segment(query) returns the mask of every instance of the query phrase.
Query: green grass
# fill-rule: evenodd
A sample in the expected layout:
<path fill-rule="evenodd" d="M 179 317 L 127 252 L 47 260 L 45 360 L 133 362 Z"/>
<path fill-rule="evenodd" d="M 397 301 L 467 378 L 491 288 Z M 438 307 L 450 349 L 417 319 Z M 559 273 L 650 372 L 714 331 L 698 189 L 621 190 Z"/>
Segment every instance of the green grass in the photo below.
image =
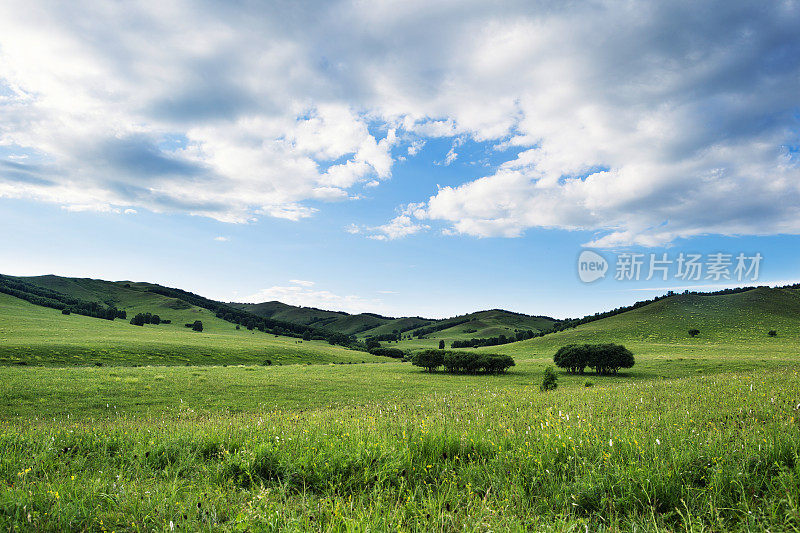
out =
<path fill-rule="evenodd" d="M 0 528 L 166 531 L 171 523 L 180 530 L 545 530 L 716 531 L 789 530 L 800 526 L 800 429 L 797 406 L 800 389 L 797 368 L 649 380 L 593 378 L 596 384 L 588 389 L 576 378 L 563 378 L 557 392 L 539 393 L 535 383 L 540 367 L 534 364 L 506 376 L 478 377 L 426 375 L 404 364 L 263 368 L 140 368 L 114 372 L 110 369 L 4 368 L 0 372 L 12 391 L 24 382 L 37 383 L 38 408 L 14 417 L 8 402 L 19 404 L 13 392 L 3 400 L 0 439 Z M 274 385 L 290 382 L 315 394 L 296 395 Z M 370 384 L 342 400 L 340 394 L 356 383 Z M 205 383 L 192 384 L 193 373 L 208 372 Z M 135 392 L 142 404 L 126 402 Z M 110 407 L 97 405 L 105 393 Z M 215 381 L 219 388 L 202 390 Z"/>
<path fill-rule="evenodd" d="M 507 374 L 491 376 L 428 374 L 404 362 L 309 365 L 305 362 L 387 361 L 342 348 L 222 327 L 198 335 L 180 326 L 137 326 L 60 313 L 0 294 L 0 355 L 5 363 L 26 360 L 33 365 L 0 367 L 0 530 L 185 531 L 362 531 L 799 531 L 800 519 L 800 297 L 796 290 L 759 290 L 728 296 L 679 296 L 554 335 L 480 350 L 513 354 L 518 364 Z M 574 342 L 620 342 L 634 351 L 637 365 L 617 376 L 559 375 L 559 389 L 545 394 L 537 389 L 557 347 Z M 262 351 L 281 365 L 262 366 Z M 685 332 L 695 326 L 702 334 L 693 340 Z M 437 341 L 401 341 L 403 347 Z M 84 366 L 96 360 L 107 362 L 103 367 Z"/>
<path fill-rule="evenodd" d="M 193 308 L 162 315 L 177 317 L 177 324 L 133 326 L 126 320 L 107 321 L 74 314 L 62 315 L 59 311 L 34 305 L 4 294 L 0 294 L 0 364 L 16 364 L 70 366 L 101 363 L 107 365 L 160 365 L 261 364 L 269 360 L 274 364 L 382 361 L 386 359 L 328 344 L 323 341 L 303 341 L 288 337 L 278 337 L 256 331 L 236 330 L 234 325 L 216 318 L 209 311 Z M 202 321 L 205 329 L 202 333 L 194 332 L 182 326 L 189 316 Z"/>

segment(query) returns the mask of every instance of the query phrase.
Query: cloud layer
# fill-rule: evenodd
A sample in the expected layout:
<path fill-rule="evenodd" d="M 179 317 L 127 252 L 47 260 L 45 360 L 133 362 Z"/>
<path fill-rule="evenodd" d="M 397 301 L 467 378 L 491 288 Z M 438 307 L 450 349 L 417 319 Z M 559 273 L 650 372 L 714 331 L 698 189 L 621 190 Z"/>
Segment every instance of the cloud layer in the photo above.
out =
<path fill-rule="evenodd" d="M 370 2 L 240 4 L 163 1 L 156 4 L 5 2 L 0 7 L 0 196 L 33 198 L 79 209 L 185 212 L 237 223 L 263 216 L 297 219 L 313 215 L 320 203 L 356 196 L 356 189 L 390 179 L 396 159 L 415 156 L 428 138 L 453 138 L 452 150 L 440 163 L 458 165 L 462 142 L 489 142 L 516 153 L 489 175 L 457 186 L 419 192 L 420 205 L 375 228 L 352 227 L 374 238 L 394 239 L 440 224 L 446 233 L 480 236 L 517 236 L 534 227 L 596 231 L 595 246 L 656 245 L 692 235 L 800 233 L 800 3 L 698 2 L 639 3 L 604 1 L 580 4 L 553 2 Z"/>

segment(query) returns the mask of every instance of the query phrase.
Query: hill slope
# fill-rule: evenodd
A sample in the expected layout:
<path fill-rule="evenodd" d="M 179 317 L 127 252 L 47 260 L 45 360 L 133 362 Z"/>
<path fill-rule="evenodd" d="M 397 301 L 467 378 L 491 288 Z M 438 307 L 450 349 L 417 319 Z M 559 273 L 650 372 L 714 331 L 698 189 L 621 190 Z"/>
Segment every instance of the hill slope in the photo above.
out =
<path fill-rule="evenodd" d="M 281 337 L 256 331 L 236 330 L 234 325 L 218 318 L 209 310 L 190 305 L 183 301 L 139 290 L 131 284 L 81 279 L 75 279 L 47 276 L 25 280 L 40 280 L 42 285 L 88 301 L 99 301 L 126 310 L 129 316 L 139 312 L 152 312 L 171 320 L 173 324 L 135 326 L 122 319 L 112 321 L 73 314 L 64 316 L 59 310 L 38 306 L 6 294 L 0 294 L 0 364 L 86 365 L 99 363 L 115 365 L 210 364 L 263 364 L 268 360 L 275 364 L 380 361 L 387 359 L 329 344 L 323 341 L 303 341 L 290 337 Z M 205 330 L 200 333 L 185 328 L 184 323 L 202 320 Z"/>
<path fill-rule="evenodd" d="M 255 314 L 263 317 L 286 321 L 364 337 L 370 335 L 376 335 L 392 333 L 396 329 L 405 331 L 407 327 L 412 327 L 429 324 L 431 320 L 415 317 L 397 319 L 369 313 L 364 313 L 352 315 L 344 312 L 330 311 L 315 308 L 294 306 L 275 301 L 254 304 L 244 303 L 233 303 L 232 306 Z"/>
<path fill-rule="evenodd" d="M 523 357 L 551 357 L 558 347 L 574 343 L 592 343 L 611 342 L 624 344 L 638 353 L 668 354 L 699 357 L 712 353 L 725 355 L 788 356 L 800 354 L 800 291 L 796 288 L 768 288 L 762 287 L 738 293 L 717 295 L 689 294 L 674 295 L 639 308 L 560 332 L 512 344 L 483 349 Z M 688 329 L 698 329 L 701 334 L 692 339 L 688 334 Z M 769 330 L 776 330 L 779 335 L 775 338 L 767 336 Z"/>

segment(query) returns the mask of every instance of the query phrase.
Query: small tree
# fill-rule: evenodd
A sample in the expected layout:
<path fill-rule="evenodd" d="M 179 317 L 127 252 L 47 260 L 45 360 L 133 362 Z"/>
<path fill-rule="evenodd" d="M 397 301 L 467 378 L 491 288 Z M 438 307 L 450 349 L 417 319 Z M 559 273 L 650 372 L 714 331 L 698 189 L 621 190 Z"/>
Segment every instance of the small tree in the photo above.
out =
<path fill-rule="evenodd" d="M 691 329 L 687 332 L 689 333 L 690 337 L 695 337 L 700 334 L 700 331 L 697 329 Z"/>
<path fill-rule="evenodd" d="M 770 330 L 768 333 L 769 336 L 772 337 L 776 337 L 777 335 L 777 331 L 775 330 Z"/>
<path fill-rule="evenodd" d="M 70 309 L 69 308 L 65 308 L 62 310 L 62 314 L 65 315 L 70 315 L 71 313 Z"/>
<path fill-rule="evenodd" d="M 444 350 L 445 348 L 445 342 L 444 340 L 440 340 L 438 346 L 439 350 Z"/>
<path fill-rule="evenodd" d="M 203 330 L 203 326 L 201 321 L 200 320 L 196 320 L 192 325 L 192 329 L 193 331 L 202 332 Z"/>
<path fill-rule="evenodd" d="M 540 386 L 540 391 L 547 391 L 554 390 L 558 387 L 557 383 L 558 377 L 552 366 L 547 366 L 544 371 L 543 380 Z"/>

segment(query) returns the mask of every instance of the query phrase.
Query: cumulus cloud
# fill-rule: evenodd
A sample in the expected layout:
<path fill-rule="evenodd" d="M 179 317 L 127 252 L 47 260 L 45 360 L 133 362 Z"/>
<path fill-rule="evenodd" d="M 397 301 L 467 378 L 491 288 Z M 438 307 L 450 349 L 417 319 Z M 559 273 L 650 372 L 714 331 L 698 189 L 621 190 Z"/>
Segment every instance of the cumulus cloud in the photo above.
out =
<path fill-rule="evenodd" d="M 607 0 L 589 3 L 377 2 L 202 4 L 168 0 L 157 5 L 36 2 L 7 2 L 0 5 L 0 148 L 0 196 L 33 198 L 80 210 L 185 212 L 228 222 L 246 222 L 263 215 L 296 220 L 320 214 L 320 203 L 354 198 L 351 188 L 390 179 L 395 160 L 418 153 L 427 138 L 453 138 L 453 146 L 443 162 L 454 163 L 459 142 L 488 142 L 499 149 L 516 148 L 507 161 L 477 180 L 418 194 L 424 206 L 373 228 L 355 227 L 363 235 L 386 240 L 418 233 L 435 223 L 451 234 L 512 237 L 539 227 L 595 231 L 592 246 L 656 245 L 700 234 L 800 233 L 800 32 L 800 4 L 795 0 L 765 3 L 727 1 L 635 3 Z"/>
<path fill-rule="evenodd" d="M 318 289 L 314 288 L 315 282 L 301 280 L 289 280 L 290 285 L 280 286 L 275 286 L 261 290 L 241 300 L 247 303 L 258 303 L 268 301 L 278 301 L 292 305 L 344 311 L 351 313 L 374 312 L 379 312 L 383 303 L 377 299 L 366 298 L 356 295 L 340 295 L 327 290 Z"/>

